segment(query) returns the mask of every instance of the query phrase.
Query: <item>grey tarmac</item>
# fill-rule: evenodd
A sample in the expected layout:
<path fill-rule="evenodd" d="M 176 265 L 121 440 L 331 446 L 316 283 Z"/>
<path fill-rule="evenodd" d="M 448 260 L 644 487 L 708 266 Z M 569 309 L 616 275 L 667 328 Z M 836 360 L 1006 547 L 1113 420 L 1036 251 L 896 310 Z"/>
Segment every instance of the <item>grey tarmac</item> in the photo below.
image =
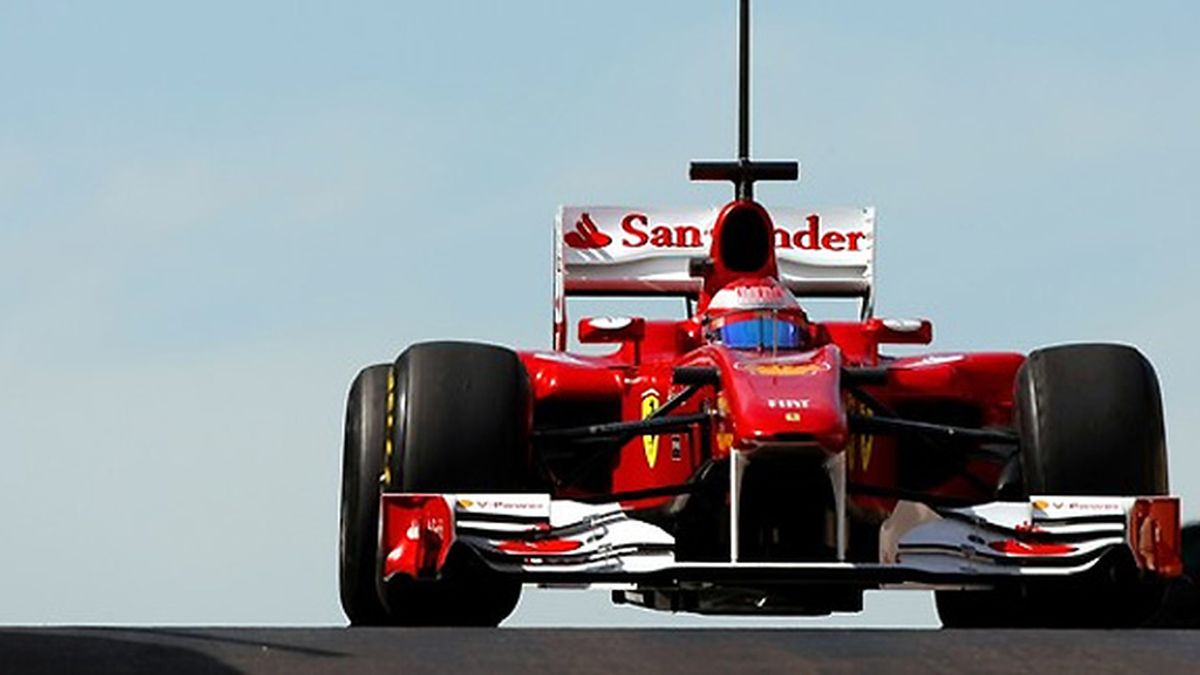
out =
<path fill-rule="evenodd" d="M 1072 673 L 1194 673 L 1200 670 L 1200 631 L 1176 630 L 1099 631 L 793 630 L 661 629 L 454 629 L 358 628 L 56 627 L 0 627 L 0 673 L 202 674 L 413 673 L 553 673 L 622 675 L 635 672 L 699 675 L 707 673 Z"/>

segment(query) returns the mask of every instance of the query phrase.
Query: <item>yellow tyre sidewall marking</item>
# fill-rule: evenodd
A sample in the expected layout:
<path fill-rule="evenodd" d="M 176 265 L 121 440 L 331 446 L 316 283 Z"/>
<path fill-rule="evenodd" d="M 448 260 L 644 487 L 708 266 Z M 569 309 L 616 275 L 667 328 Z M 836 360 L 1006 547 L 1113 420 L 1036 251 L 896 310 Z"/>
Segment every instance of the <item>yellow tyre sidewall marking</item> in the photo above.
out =
<path fill-rule="evenodd" d="M 395 403 L 395 378 L 394 369 L 389 368 L 387 383 L 386 407 L 385 444 L 385 458 L 380 481 L 383 486 L 390 487 L 392 481 L 391 466 L 393 451 L 392 433 L 394 425 Z"/>

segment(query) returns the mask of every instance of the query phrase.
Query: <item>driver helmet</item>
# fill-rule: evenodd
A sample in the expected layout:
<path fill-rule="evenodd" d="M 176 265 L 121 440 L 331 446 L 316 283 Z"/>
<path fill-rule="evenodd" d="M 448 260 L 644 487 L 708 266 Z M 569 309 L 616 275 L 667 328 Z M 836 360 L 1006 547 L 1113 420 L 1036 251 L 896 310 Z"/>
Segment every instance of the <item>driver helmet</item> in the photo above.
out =
<path fill-rule="evenodd" d="M 737 279 L 714 294 L 701 319 L 705 338 L 709 342 L 722 344 L 732 349 L 747 350 L 795 350 L 807 348 L 811 340 L 807 316 L 793 295 L 773 278 Z"/>

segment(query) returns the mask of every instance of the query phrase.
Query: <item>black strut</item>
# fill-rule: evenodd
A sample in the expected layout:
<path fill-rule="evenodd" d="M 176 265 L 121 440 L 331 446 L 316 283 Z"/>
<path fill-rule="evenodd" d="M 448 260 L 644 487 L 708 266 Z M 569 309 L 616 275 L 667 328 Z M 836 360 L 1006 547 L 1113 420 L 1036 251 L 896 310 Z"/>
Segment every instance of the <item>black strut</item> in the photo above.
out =
<path fill-rule="evenodd" d="M 938 437 L 948 440 L 962 439 L 982 442 L 1015 445 L 1019 442 L 1015 433 L 998 429 L 977 429 L 889 417 L 851 415 L 847 417 L 852 433 L 871 434 L 901 434 L 905 433 Z"/>
<path fill-rule="evenodd" d="M 711 418 L 708 412 L 672 416 L 653 416 L 637 421 L 604 423 L 577 427 L 557 428 L 536 430 L 532 433 L 536 439 L 554 438 L 559 439 L 617 437 L 656 434 L 688 430 L 694 425 L 706 422 Z"/>

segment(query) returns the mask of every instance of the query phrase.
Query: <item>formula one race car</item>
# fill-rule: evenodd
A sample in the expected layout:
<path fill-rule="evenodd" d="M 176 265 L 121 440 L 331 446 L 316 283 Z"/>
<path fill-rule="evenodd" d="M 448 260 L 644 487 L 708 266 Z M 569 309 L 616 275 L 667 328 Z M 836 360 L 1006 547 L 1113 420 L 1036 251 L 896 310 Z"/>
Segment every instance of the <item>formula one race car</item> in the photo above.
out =
<path fill-rule="evenodd" d="M 351 386 L 346 414 L 341 513 L 340 574 L 342 606 L 353 624 L 496 625 L 514 610 L 522 585 L 607 585 L 616 601 L 654 609 L 719 614 L 817 614 L 860 610 L 867 588 L 935 588 L 939 613 L 946 626 L 1138 625 L 1158 609 L 1166 583 L 1181 574 L 1179 502 L 1169 494 L 1159 382 L 1148 360 L 1132 346 L 1081 343 L 1019 353 L 943 353 L 898 357 L 880 353 L 884 345 L 929 345 L 933 329 L 927 320 L 889 320 L 872 316 L 875 212 L 869 208 L 768 210 L 752 198 L 754 181 L 797 177 L 797 164 L 749 160 L 745 50 L 748 27 L 744 0 L 739 160 L 692 164 L 692 178 L 733 180 L 736 199 L 712 210 L 575 207 L 561 208 L 555 230 L 553 351 L 520 351 L 484 344 L 437 342 L 412 345 L 394 361 L 363 368 Z M 567 298 L 577 296 L 681 296 L 688 314 L 676 320 L 584 317 L 577 326 L 579 343 L 616 345 L 603 355 L 567 353 Z M 862 312 L 858 321 L 815 321 L 796 298 L 857 298 Z"/>

